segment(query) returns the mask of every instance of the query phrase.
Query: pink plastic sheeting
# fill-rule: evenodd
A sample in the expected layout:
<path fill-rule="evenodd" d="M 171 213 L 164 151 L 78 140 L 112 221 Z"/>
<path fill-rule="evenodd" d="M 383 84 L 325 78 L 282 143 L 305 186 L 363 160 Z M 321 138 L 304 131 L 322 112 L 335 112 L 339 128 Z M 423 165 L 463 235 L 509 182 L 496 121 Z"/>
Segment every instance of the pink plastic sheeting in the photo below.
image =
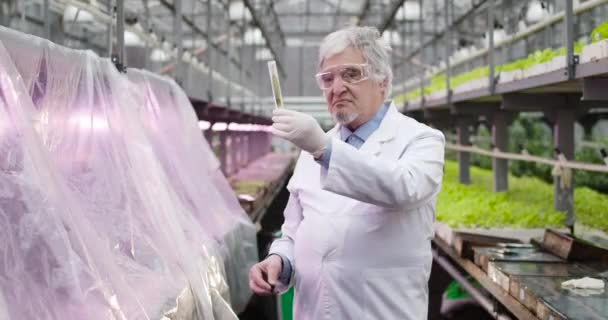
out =
<path fill-rule="evenodd" d="M 132 92 L 143 94 L 141 106 L 140 119 L 144 125 L 148 138 L 152 142 L 153 150 L 172 186 L 177 192 L 181 200 L 196 217 L 207 233 L 213 236 L 221 245 L 233 309 L 242 312 L 251 295 L 248 285 L 248 270 L 257 260 L 256 232 L 248 217 L 240 206 L 227 181 L 220 171 L 219 164 L 203 136 L 198 124 L 194 110 L 183 90 L 171 79 L 158 76 L 146 71 L 129 70 L 128 77 L 132 83 Z"/>
<path fill-rule="evenodd" d="M 253 162 L 246 167 L 242 169 L 236 174 L 230 177 L 235 180 L 250 180 L 273 181 L 278 180 L 285 171 L 294 158 L 294 154 L 284 153 L 270 153 Z"/>
<path fill-rule="evenodd" d="M 0 319 L 141 319 L 144 311 L 138 304 L 132 290 L 122 281 L 117 264 L 108 248 L 93 227 L 80 214 L 83 210 L 72 198 L 51 164 L 48 155 L 32 125 L 34 108 L 25 88 L 4 47 L 0 41 Z"/>
<path fill-rule="evenodd" d="M 243 219 L 244 213 L 239 213 L 224 186 L 216 188 L 207 181 L 224 182 L 217 174 L 217 169 L 199 132 L 199 143 L 189 135 L 182 146 L 171 149 L 171 141 L 160 139 L 152 128 L 174 128 L 175 123 L 163 124 L 164 119 L 151 117 L 157 110 L 145 103 L 148 94 L 134 89 L 137 83 L 118 73 L 110 62 L 85 52 L 66 49 L 37 38 L 25 36 L 0 27 L 0 38 L 12 55 L 2 57 L 2 66 L 14 61 L 18 69 L 7 73 L 14 83 L 21 82 L 16 99 L 8 105 L 17 110 L 25 103 L 31 106 L 22 118 L 35 120 L 34 125 L 48 154 L 39 157 L 39 162 L 47 167 L 44 172 L 58 176 L 53 182 L 45 181 L 38 186 L 43 198 L 49 190 L 65 190 L 63 195 L 71 201 L 60 201 L 59 221 L 78 221 L 76 225 L 62 224 L 44 224 L 53 233 L 82 232 L 78 249 L 95 252 L 94 256 L 78 254 L 31 265 L 32 272 L 53 275 L 50 265 L 57 259 L 71 266 L 83 258 L 100 276 L 90 280 L 82 295 L 75 295 L 80 301 L 100 297 L 98 303 L 83 303 L 74 308 L 78 312 L 88 312 L 92 316 L 60 315 L 52 312 L 53 303 L 41 303 L 31 310 L 36 314 L 52 314 L 47 319 L 108 319 L 108 311 L 119 306 L 124 319 L 157 319 L 172 306 L 181 289 L 190 288 L 193 294 L 196 314 L 201 319 L 234 319 L 234 314 L 223 306 L 221 295 L 227 297 L 224 279 L 224 263 L 234 263 L 234 268 L 226 268 L 230 280 L 230 272 L 242 273 L 248 266 L 238 264 L 251 259 L 239 241 L 248 241 L 245 247 L 255 247 L 255 237 L 249 237 L 252 226 Z M 24 312 L 20 306 L 7 302 L 17 289 L 0 281 L 0 315 L 4 299 L 10 314 Z M 10 271 L 0 270 L 0 279 L 14 279 L 12 285 L 28 281 L 23 268 Z M 32 289 L 30 293 L 37 299 L 37 292 L 58 291 L 48 284 L 34 281 L 44 290 Z M 183 113 L 182 131 L 191 121 L 196 127 L 196 119 Z M 64 281 L 79 281 L 82 277 L 74 273 Z M 27 206 L 35 202 L 30 196 L 21 198 Z M 20 140 L 16 145 L 29 150 L 31 145 Z M 193 148 L 200 154 L 188 161 Z M 70 238 L 66 245 L 68 250 L 75 242 Z M 63 211 L 79 213 L 68 217 Z M 95 289 L 105 283 L 109 289 Z M 188 178 L 186 170 L 195 170 Z M 173 136 L 181 146 L 180 137 Z M 203 182 L 194 179 L 201 176 Z"/>

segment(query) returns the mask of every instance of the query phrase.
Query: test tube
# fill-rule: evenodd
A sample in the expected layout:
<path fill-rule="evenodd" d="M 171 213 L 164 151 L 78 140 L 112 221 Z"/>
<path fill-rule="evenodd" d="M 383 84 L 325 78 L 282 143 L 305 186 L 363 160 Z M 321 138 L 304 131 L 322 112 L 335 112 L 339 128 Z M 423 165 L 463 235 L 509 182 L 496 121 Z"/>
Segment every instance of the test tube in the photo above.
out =
<path fill-rule="evenodd" d="M 270 60 L 272 61 L 268 61 L 268 68 L 271 82 L 272 86 L 272 90 L 275 102 L 275 106 L 278 108 L 282 108 L 283 106 L 282 94 L 281 91 L 279 77 L 275 60 Z"/>

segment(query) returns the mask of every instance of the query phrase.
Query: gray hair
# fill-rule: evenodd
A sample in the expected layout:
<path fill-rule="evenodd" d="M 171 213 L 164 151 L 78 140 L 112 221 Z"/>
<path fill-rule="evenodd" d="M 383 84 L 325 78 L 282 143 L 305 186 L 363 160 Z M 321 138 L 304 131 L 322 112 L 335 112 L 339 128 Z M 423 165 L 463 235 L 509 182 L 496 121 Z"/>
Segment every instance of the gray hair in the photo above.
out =
<path fill-rule="evenodd" d="M 390 46 L 385 43 L 380 35 L 379 31 L 373 27 L 365 27 L 351 26 L 336 31 L 326 36 L 320 45 L 319 54 L 319 61 L 318 68 L 320 68 L 325 59 L 340 53 L 349 47 L 353 47 L 361 52 L 366 61 L 371 67 L 373 80 L 378 82 L 387 81 L 387 86 L 384 93 L 385 100 L 390 96 L 392 88 L 393 73 L 391 68 L 390 57 Z"/>

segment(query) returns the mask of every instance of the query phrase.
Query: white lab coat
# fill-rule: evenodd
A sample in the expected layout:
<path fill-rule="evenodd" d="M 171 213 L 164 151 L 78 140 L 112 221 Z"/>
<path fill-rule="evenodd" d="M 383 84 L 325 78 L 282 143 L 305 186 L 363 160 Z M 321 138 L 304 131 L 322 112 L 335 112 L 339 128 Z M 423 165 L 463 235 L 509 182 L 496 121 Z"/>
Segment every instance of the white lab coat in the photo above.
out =
<path fill-rule="evenodd" d="M 359 150 L 340 140 L 338 126 L 327 133 L 332 137 L 332 151 L 328 170 L 323 168 L 308 153 L 302 152 L 288 186 L 290 198 L 284 213 L 285 221 L 282 227 L 283 236 L 273 242 L 270 251 L 287 257 L 295 268 L 294 280 L 295 288 L 294 315 L 296 320 L 348 319 L 419 320 L 427 318 L 428 284 L 432 259 L 430 242 L 433 236 L 433 223 L 435 215 L 435 201 L 442 181 L 444 154 L 444 138 L 442 133 L 401 114 L 391 105 L 380 126 L 368 139 Z"/>

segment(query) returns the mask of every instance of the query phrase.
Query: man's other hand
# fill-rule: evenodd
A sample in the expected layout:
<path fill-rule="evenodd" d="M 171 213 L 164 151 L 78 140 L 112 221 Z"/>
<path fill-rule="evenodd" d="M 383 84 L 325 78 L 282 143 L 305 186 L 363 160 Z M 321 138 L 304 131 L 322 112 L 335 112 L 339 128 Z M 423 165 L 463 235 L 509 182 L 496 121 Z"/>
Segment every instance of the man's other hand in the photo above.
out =
<path fill-rule="evenodd" d="M 258 295 L 264 296 L 273 294 L 273 290 L 278 281 L 279 275 L 282 269 L 282 263 L 281 258 L 277 255 L 270 255 L 264 260 L 251 267 L 249 274 L 249 284 L 252 291 Z"/>

